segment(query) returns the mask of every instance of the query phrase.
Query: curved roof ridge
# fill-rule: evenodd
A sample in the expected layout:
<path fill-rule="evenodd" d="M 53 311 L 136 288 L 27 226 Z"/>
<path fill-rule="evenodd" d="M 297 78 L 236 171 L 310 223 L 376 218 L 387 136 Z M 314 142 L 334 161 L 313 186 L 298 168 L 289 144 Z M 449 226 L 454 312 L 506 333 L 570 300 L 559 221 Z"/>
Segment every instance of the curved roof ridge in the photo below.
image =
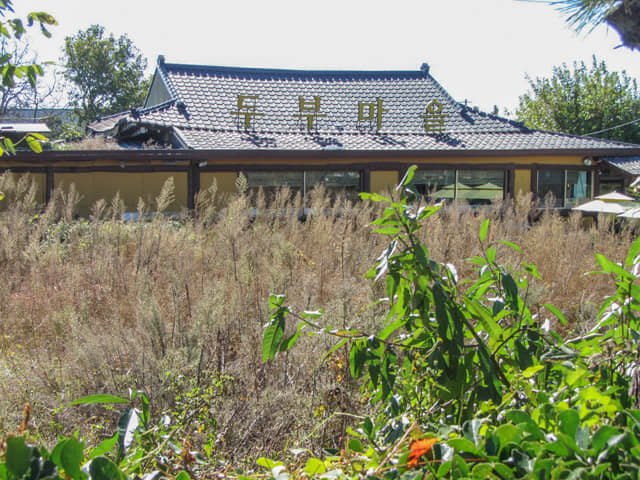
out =
<path fill-rule="evenodd" d="M 143 114 L 150 113 L 152 112 L 161 110 L 174 104 L 177 103 L 177 98 L 173 98 L 159 104 L 144 108 L 137 109 L 137 113 L 139 114 Z"/>
<path fill-rule="evenodd" d="M 172 63 L 162 63 L 161 66 L 164 73 L 168 73 L 172 70 L 179 71 L 196 71 L 206 73 L 232 75 L 271 76 L 296 77 L 302 78 L 309 77 L 339 77 L 349 78 L 360 77 L 364 78 L 368 77 L 383 78 L 396 77 L 416 79 L 423 78 L 428 74 L 421 70 L 341 70 L 331 69 L 323 70 L 315 69 L 311 70 L 303 69 L 284 69 L 251 67 L 215 66 Z"/>

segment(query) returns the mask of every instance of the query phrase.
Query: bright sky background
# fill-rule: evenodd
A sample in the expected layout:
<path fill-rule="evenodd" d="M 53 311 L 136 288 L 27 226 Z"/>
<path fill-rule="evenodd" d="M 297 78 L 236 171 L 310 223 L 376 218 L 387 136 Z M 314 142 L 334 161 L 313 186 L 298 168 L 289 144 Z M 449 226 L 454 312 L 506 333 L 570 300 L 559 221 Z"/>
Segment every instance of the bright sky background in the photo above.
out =
<path fill-rule="evenodd" d="M 178 1 L 161 0 L 14 0 L 17 13 L 42 10 L 54 15 L 60 25 L 52 28 L 53 38 L 31 35 L 31 47 L 38 52 L 40 61 L 61 59 L 63 39 L 97 22 L 116 35 L 126 34 L 147 58 L 151 74 L 159 54 L 165 55 L 167 62 L 230 66 L 307 69 L 417 70 L 424 61 L 430 65 L 432 74 L 454 98 L 490 112 L 497 104 L 502 114 L 505 107 L 513 111 L 529 86 L 524 76 L 551 76 L 553 66 L 583 60 L 590 65 L 593 54 L 607 63 L 609 70 L 623 70 L 640 81 L 640 52 L 617 47 L 621 42 L 616 32 L 603 25 L 590 33 L 576 34 L 552 6 L 511 0 L 185 0 Z"/>

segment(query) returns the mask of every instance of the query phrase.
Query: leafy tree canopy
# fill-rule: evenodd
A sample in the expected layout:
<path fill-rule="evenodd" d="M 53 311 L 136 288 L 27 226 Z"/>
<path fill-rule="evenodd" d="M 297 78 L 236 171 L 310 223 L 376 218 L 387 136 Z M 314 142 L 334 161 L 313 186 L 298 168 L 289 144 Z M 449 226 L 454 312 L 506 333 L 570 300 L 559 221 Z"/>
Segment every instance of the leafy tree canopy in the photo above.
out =
<path fill-rule="evenodd" d="M 631 78 L 624 72 L 609 72 L 604 61 L 598 62 L 594 55 L 591 67 L 587 67 L 584 62 L 574 63 L 572 69 L 565 64 L 559 67 L 554 67 L 552 78 L 528 78 L 531 90 L 520 97 L 516 114 L 517 118 L 531 128 L 583 135 L 595 133 L 597 137 L 634 143 L 640 143 L 640 94 L 636 80 Z"/>
<path fill-rule="evenodd" d="M 144 78 L 144 72 L 148 62 L 125 34 L 117 38 L 112 34 L 106 35 L 104 27 L 99 25 L 92 25 L 88 29 L 79 31 L 76 35 L 65 39 L 64 56 L 65 78 L 70 81 L 73 87 L 70 96 L 72 103 L 76 108 L 80 123 L 85 125 L 100 116 L 119 112 L 141 104 L 144 99 L 148 84 Z"/>
<path fill-rule="evenodd" d="M 567 17 L 567 21 L 579 31 L 589 26 L 593 28 L 605 22 L 620 34 L 623 46 L 633 49 L 640 49 L 640 0 L 541 0 L 545 2 L 555 6 Z M 527 0 L 536 2 L 540 0 Z"/>
<path fill-rule="evenodd" d="M 4 40 L 9 40 L 14 39 L 19 40 L 26 31 L 26 28 L 38 24 L 42 33 L 49 38 L 51 35 L 46 26 L 57 24 L 56 20 L 49 14 L 44 12 L 32 12 L 27 15 L 26 22 L 26 26 L 22 19 L 16 17 L 12 18 L 8 18 L 9 15 L 14 13 L 12 0 L 0 0 L 0 36 Z M 13 87 L 17 78 L 27 78 L 31 85 L 35 86 L 37 76 L 43 73 L 41 66 L 34 63 L 27 63 L 20 65 L 16 65 L 15 53 L 3 51 L 0 57 L 0 73 L 2 76 L 2 85 L 6 87 Z"/>
<path fill-rule="evenodd" d="M 35 89 L 37 78 L 43 74 L 43 68 L 33 60 L 23 62 L 20 53 L 21 38 L 28 28 L 38 24 L 42 33 L 47 37 L 52 36 L 46 27 L 57 24 L 56 20 L 49 14 L 44 12 L 32 12 L 26 15 L 26 25 L 21 18 L 11 17 L 14 12 L 12 0 L 0 0 L 0 41 L 4 47 L 6 42 L 15 42 L 16 48 L 12 51 L 8 51 L 2 48 L 0 52 L 0 74 L 2 79 L 0 90 L 4 92 L 11 89 L 15 89 L 17 83 L 25 84 L 24 79 L 31 88 Z M 42 135 L 30 134 L 20 141 L 25 140 L 29 147 L 35 151 L 42 151 L 41 141 L 47 140 Z M 14 144 L 9 138 L 2 136 L 0 140 L 0 156 L 6 152 L 14 152 Z"/>

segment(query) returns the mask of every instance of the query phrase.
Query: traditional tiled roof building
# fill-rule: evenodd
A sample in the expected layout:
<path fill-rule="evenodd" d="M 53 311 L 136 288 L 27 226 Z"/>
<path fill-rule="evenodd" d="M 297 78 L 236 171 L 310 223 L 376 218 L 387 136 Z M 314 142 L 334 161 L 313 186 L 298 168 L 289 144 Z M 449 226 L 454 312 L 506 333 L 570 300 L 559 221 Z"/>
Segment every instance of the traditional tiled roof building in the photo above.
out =
<path fill-rule="evenodd" d="M 612 157 L 627 159 L 640 156 L 640 146 L 593 138 L 533 130 L 517 122 L 478 111 L 454 100 L 431 75 L 426 64 L 418 71 L 318 71 L 261 69 L 170 64 L 160 57 L 144 106 L 91 123 L 91 132 L 113 137 L 132 150 L 110 153 L 114 165 L 97 162 L 99 154 L 91 151 L 95 169 L 73 170 L 71 159 L 54 173 L 56 178 L 78 184 L 72 173 L 116 173 L 144 173 L 144 166 L 157 173 L 183 175 L 182 204 L 192 206 L 195 192 L 215 180 L 221 190 L 234 191 L 237 175 L 245 174 L 251 187 L 273 188 L 285 184 L 304 193 L 317 184 L 349 192 L 384 189 L 396 183 L 407 165 L 419 164 L 415 182 L 426 194 L 439 198 L 461 198 L 473 203 L 484 203 L 522 192 L 555 193 L 558 207 L 568 207 L 585 198 L 589 198 L 600 189 L 601 158 Z M 87 197 L 110 193 L 94 181 Z M 162 148 L 139 151 L 140 146 L 152 140 Z"/>

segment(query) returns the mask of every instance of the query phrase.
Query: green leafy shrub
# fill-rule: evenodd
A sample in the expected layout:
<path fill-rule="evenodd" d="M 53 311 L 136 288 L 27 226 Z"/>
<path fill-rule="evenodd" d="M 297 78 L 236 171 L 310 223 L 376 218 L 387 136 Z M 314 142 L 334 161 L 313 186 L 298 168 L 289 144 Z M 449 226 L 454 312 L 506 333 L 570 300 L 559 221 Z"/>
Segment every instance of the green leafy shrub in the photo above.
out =
<path fill-rule="evenodd" d="M 365 419 L 347 444 L 352 455 L 346 454 L 333 463 L 341 465 L 340 477 L 366 473 L 368 478 L 420 478 L 426 473 L 436 478 L 636 478 L 640 463 L 640 392 L 638 378 L 640 288 L 636 285 L 640 268 L 640 238 L 633 243 L 623 267 L 597 254 L 602 273 L 612 276 L 617 291 L 602 304 L 598 324 L 586 334 L 566 341 L 551 329 L 549 320 L 539 316 L 549 313 L 565 324 L 563 313 L 551 305 L 533 314 L 526 300 L 531 279 L 540 278 L 535 266 L 524 262 L 517 269 L 496 263 L 498 248 L 521 249 L 507 241 L 487 242 L 490 221 L 484 221 L 477 236 L 485 253 L 470 260 L 477 270 L 476 281 L 460 283 L 455 266 L 435 261 L 416 233 L 427 225 L 425 221 L 441 207 L 424 205 L 411 186 L 412 168 L 397 189 L 398 199 L 363 193 L 363 198 L 388 205 L 375 223 L 378 233 L 389 236 L 389 245 L 366 276 L 386 283 L 387 321 L 376 331 L 322 327 L 316 322 L 321 312 L 294 313 L 285 303 L 285 296 L 270 296 L 271 319 L 264 333 L 263 360 L 269 360 L 293 347 L 305 329 L 338 339 L 332 350 L 348 347 L 351 376 L 364 378 L 363 394 L 377 405 L 375 417 Z M 273 478 L 281 478 L 285 467 L 270 465 Z M 294 333 L 286 336 L 288 317 L 296 318 Z M 422 447 L 429 438 L 429 448 Z"/>

